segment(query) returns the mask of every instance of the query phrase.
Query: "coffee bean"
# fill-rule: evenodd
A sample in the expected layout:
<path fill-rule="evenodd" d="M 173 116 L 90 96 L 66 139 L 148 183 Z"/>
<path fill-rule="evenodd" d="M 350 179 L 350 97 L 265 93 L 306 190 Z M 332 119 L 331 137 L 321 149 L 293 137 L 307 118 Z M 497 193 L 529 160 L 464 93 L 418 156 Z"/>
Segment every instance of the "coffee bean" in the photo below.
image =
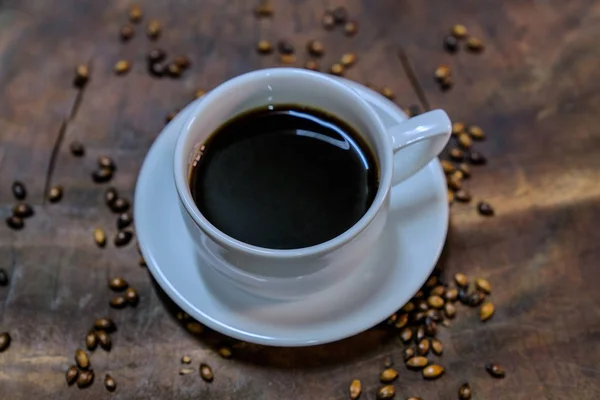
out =
<path fill-rule="evenodd" d="M 464 152 L 461 150 L 457 148 L 452 148 L 449 153 L 449 156 L 452 160 L 460 162 L 461 161 L 464 159 Z"/>
<path fill-rule="evenodd" d="M 387 368 L 380 374 L 380 378 L 381 382 L 386 383 L 390 383 L 397 379 L 398 375 L 398 373 L 395 369 L 391 368 Z"/>
<path fill-rule="evenodd" d="M 337 64 L 333 64 L 330 68 L 330 73 L 337 76 L 342 76 L 344 73 L 344 68 L 341 64 L 335 63 Z"/>
<path fill-rule="evenodd" d="M 416 331 L 416 340 L 419 341 L 424 338 L 426 334 L 426 330 L 424 326 L 419 326 Z"/>
<path fill-rule="evenodd" d="M 146 33 L 149 39 L 154 40 L 159 39 L 157 38 L 161 35 L 162 29 L 161 25 L 157 20 L 153 19 L 154 20 L 150 20 L 148 24 L 146 29 Z"/>
<path fill-rule="evenodd" d="M 447 190 L 447 195 L 448 203 L 451 204 L 454 202 L 454 192 L 450 191 L 452 190 Z"/>
<path fill-rule="evenodd" d="M 25 186 L 22 182 L 18 181 L 14 181 L 11 186 L 11 189 L 14 197 L 18 200 L 23 200 L 25 199 L 27 195 L 27 191 Z"/>
<path fill-rule="evenodd" d="M 404 349 L 403 354 L 403 359 L 405 362 L 407 361 L 415 355 L 415 351 L 412 347 L 408 347 Z"/>
<path fill-rule="evenodd" d="M 361 393 L 361 382 L 356 379 L 351 382 L 351 383 L 349 387 L 349 395 L 351 400 L 355 400 L 358 399 Z"/>
<path fill-rule="evenodd" d="M 495 213 L 493 207 L 488 203 L 483 201 L 478 203 L 477 207 L 478 213 L 484 216 L 493 216 Z"/>
<path fill-rule="evenodd" d="M 77 365 L 80 369 L 85 370 L 89 368 L 90 364 L 89 359 L 87 353 L 85 353 L 85 351 L 81 349 L 77 349 L 75 353 L 74 359 L 75 359 Z"/>
<path fill-rule="evenodd" d="M 426 312 L 422 311 L 415 313 L 412 314 L 412 320 L 413 322 L 418 324 L 423 322 L 427 316 Z"/>
<path fill-rule="evenodd" d="M 503 368 L 498 364 L 494 363 L 489 363 L 485 365 L 486 372 L 487 371 L 492 377 L 497 378 L 504 378 L 505 376 L 505 372 Z"/>
<path fill-rule="evenodd" d="M 113 241 L 115 246 L 120 247 L 126 246 L 131 240 L 133 237 L 133 233 L 130 231 L 126 230 L 122 230 L 117 233 Z"/>
<path fill-rule="evenodd" d="M 388 87 L 383 87 L 380 92 L 382 95 L 390 100 L 394 100 L 395 99 L 395 95 L 393 91 Z"/>
<path fill-rule="evenodd" d="M 482 52 L 485 48 L 481 40 L 477 38 L 473 37 L 469 37 L 467 40 L 466 45 L 468 50 L 474 53 L 478 53 Z"/>
<path fill-rule="evenodd" d="M 204 332 L 204 326 L 197 322 L 190 322 L 186 324 L 186 328 L 189 332 L 193 334 L 198 335 Z"/>
<path fill-rule="evenodd" d="M 33 209 L 29 204 L 25 203 L 21 203 L 14 206 L 12 211 L 14 215 L 20 218 L 26 218 L 30 217 L 34 214 L 34 210 Z"/>
<path fill-rule="evenodd" d="M 358 29 L 358 23 L 355 21 L 349 21 L 344 24 L 344 32 L 346 36 L 353 36 L 357 33 Z"/>
<path fill-rule="evenodd" d="M 137 306 L 139 302 L 139 297 L 137 292 L 134 288 L 130 287 L 126 290 L 125 294 L 125 298 L 129 304 L 133 307 Z"/>
<path fill-rule="evenodd" d="M 62 199 L 63 193 L 63 187 L 58 185 L 51 188 L 48 193 L 48 199 L 51 203 L 55 203 L 60 201 Z"/>
<path fill-rule="evenodd" d="M 387 356 L 384 361 L 384 364 L 385 368 L 390 368 L 393 364 L 393 359 L 389 356 Z"/>
<path fill-rule="evenodd" d="M 446 302 L 444 306 L 444 312 L 447 318 L 454 318 L 456 314 L 456 308 L 454 304 L 449 302 Z"/>
<path fill-rule="evenodd" d="M 270 42 L 266 40 L 259 40 L 256 47 L 258 53 L 263 54 L 270 54 L 273 50 L 272 46 Z"/>
<path fill-rule="evenodd" d="M 148 52 L 146 57 L 149 64 L 153 64 L 161 62 L 165 60 L 167 55 L 165 51 L 164 50 L 159 48 L 154 48 L 156 49 L 153 49 Z"/>
<path fill-rule="evenodd" d="M 116 331 L 116 325 L 112 319 L 106 318 L 99 318 L 101 319 L 97 319 L 94 323 L 94 328 L 99 331 L 100 330 L 110 333 Z"/>
<path fill-rule="evenodd" d="M 270 17 L 272 16 L 274 11 L 272 5 L 269 0 L 262 0 L 259 5 L 255 7 L 254 12 L 255 16 L 259 18 Z"/>
<path fill-rule="evenodd" d="M 191 373 L 195 371 L 194 370 L 193 368 L 182 368 L 179 370 L 179 374 L 182 375 L 186 375 Z"/>
<path fill-rule="evenodd" d="M 114 161 L 109 157 L 105 155 L 100 155 L 97 160 L 97 164 L 99 168 L 103 169 L 105 168 L 114 171 L 116 170 L 116 167 Z"/>
<path fill-rule="evenodd" d="M 460 163 L 457 169 L 461 171 L 464 177 L 465 178 L 469 178 L 471 175 L 470 167 L 466 164 L 464 163 Z"/>
<path fill-rule="evenodd" d="M 422 338 L 418 343 L 417 347 L 417 351 L 419 355 L 423 356 L 427 355 L 429 351 L 430 345 L 429 339 L 425 338 Z"/>
<path fill-rule="evenodd" d="M 167 68 L 164 64 L 158 63 L 153 63 L 148 66 L 148 70 L 150 75 L 156 77 L 161 77 L 165 76 L 167 72 Z"/>
<path fill-rule="evenodd" d="M 345 68 L 349 68 L 353 66 L 356 63 L 357 57 L 355 53 L 347 53 L 342 56 L 340 60 L 340 64 Z"/>
<path fill-rule="evenodd" d="M 465 149 L 469 149 L 471 148 L 473 143 L 471 137 L 466 133 L 462 133 L 458 135 L 458 143 L 461 147 Z"/>
<path fill-rule="evenodd" d="M 107 182 L 111 180 L 113 176 L 113 171 L 110 169 L 106 168 L 102 168 L 102 169 L 95 170 L 92 174 L 92 178 L 94 182 L 99 183 L 103 183 Z"/>
<path fill-rule="evenodd" d="M 119 292 L 123 291 L 129 287 L 128 282 L 124 279 L 120 277 L 117 277 L 110 279 L 108 285 L 111 290 Z"/>
<path fill-rule="evenodd" d="M 119 197 L 112 202 L 110 207 L 113 212 L 118 213 L 123 213 L 127 211 L 129 209 L 130 205 L 129 201 L 127 199 Z"/>
<path fill-rule="evenodd" d="M 434 337 L 431 341 L 431 346 L 432 350 L 436 355 L 441 356 L 443 353 L 443 346 L 441 341 L 435 338 Z"/>
<path fill-rule="evenodd" d="M 459 191 L 462 187 L 462 179 L 455 175 L 450 175 L 452 176 L 447 177 L 447 187 L 454 191 Z"/>
<path fill-rule="evenodd" d="M 452 77 L 450 76 L 448 76 L 440 80 L 440 86 L 443 91 L 446 91 L 452 88 L 454 84 L 454 81 Z"/>
<path fill-rule="evenodd" d="M 89 351 L 93 351 L 96 349 L 98 342 L 97 337 L 95 331 L 91 331 L 86 335 L 85 340 L 86 347 Z"/>
<path fill-rule="evenodd" d="M 179 78 L 181 75 L 182 71 L 180 67 L 176 64 L 172 62 L 167 65 L 166 72 L 170 77 L 175 78 Z"/>
<path fill-rule="evenodd" d="M 455 194 L 455 196 L 456 200 L 461 202 L 466 203 L 470 202 L 472 197 L 471 196 L 470 192 L 464 189 L 459 189 Z"/>
<path fill-rule="evenodd" d="M 450 53 L 456 53 L 458 49 L 458 41 L 456 37 L 451 35 L 444 37 L 443 45 L 444 49 Z"/>
<path fill-rule="evenodd" d="M 469 154 L 469 162 L 473 165 L 483 165 L 487 163 L 487 159 L 480 153 L 479 152 L 471 151 Z"/>
<path fill-rule="evenodd" d="M 427 301 L 429 306 L 438 309 L 443 307 L 444 301 L 439 295 L 433 295 L 429 297 Z"/>
<path fill-rule="evenodd" d="M 115 380 L 108 374 L 106 374 L 104 381 L 105 388 L 110 392 L 114 392 L 115 391 L 117 386 Z"/>
<path fill-rule="evenodd" d="M 131 213 L 127 212 L 120 214 L 117 220 L 117 228 L 120 230 L 130 226 L 133 221 L 133 217 L 132 217 Z"/>
<path fill-rule="evenodd" d="M 408 109 L 409 110 L 408 114 L 410 118 L 411 117 L 417 116 L 421 114 L 421 107 L 420 109 L 419 105 L 413 104 L 411 105 L 410 105 Z"/>
<path fill-rule="evenodd" d="M 348 19 L 348 13 L 346 8 L 342 6 L 335 8 L 332 13 L 334 20 L 335 24 L 341 24 L 345 23 Z"/>
<path fill-rule="evenodd" d="M 461 133 L 464 133 L 465 131 L 465 124 L 461 122 L 456 122 L 452 124 L 452 134 L 453 136 L 457 136 Z"/>
<path fill-rule="evenodd" d="M 77 380 L 77 384 L 78 388 L 86 388 L 90 386 L 93 382 L 94 378 L 94 374 L 93 370 L 84 371 L 86 370 L 79 372 L 79 374 Z"/>
<path fill-rule="evenodd" d="M 489 302 L 486 302 L 481 306 L 480 311 L 480 318 L 482 321 L 486 321 L 492 317 L 495 311 L 493 303 Z"/>
<path fill-rule="evenodd" d="M 70 151 L 73 156 L 80 157 L 84 155 L 85 154 L 85 150 L 84 146 L 81 142 L 77 141 L 73 141 L 69 146 Z"/>
<path fill-rule="evenodd" d="M 307 60 L 303 68 L 314 71 L 318 71 L 319 69 L 319 65 L 317 61 L 313 60 Z"/>
<path fill-rule="evenodd" d="M 469 301 L 468 303 L 469 298 L 469 294 L 467 289 L 466 287 L 464 288 L 460 288 L 458 292 L 458 298 L 461 303 L 465 305 L 469 305 Z"/>
<path fill-rule="evenodd" d="M 203 97 L 206 93 L 206 90 L 202 89 L 198 89 L 195 91 L 195 95 L 194 95 L 196 99 Z"/>
<path fill-rule="evenodd" d="M 417 310 L 423 311 L 427 311 L 429 308 L 428 303 L 424 300 L 419 300 L 416 304 Z"/>
<path fill-rule="evenodd" d="M 285 40 L 280 40 L 277 45 L 278 52 L 281 54 L 293 54 L 295 53 L 295 49 L 293 45 L 289 42 Z"/>
<path fill-rule="evenodd" d="M 451 71 L 449 66 L 444 64 L 438 66 L 435 71 L 434 74 L 435 79 L 440 82 L 451 75 Z"/>
<path fill-rule="evenodd" d="M 491 286 L 488 281 L 482 278 L 476 278 L 475 281 L 475 285 L 477 289 L 487 294 L 491 294 Z"/>
<path fill-rule="evenodd" d="M 96 336 L 99 344 L 102 349 L 106 351 L 110 351 L 112 347 L 112 342 L 110 336 L 106 331 L 102 330 L 96 330 Z"/>
<path fill-rule="evenodd" d="M 214 378 L 213 372 L 210 366 L 207 364 L 202 363 L 201 365 L 200 363 L 200 374 L 203 380 L 207 382 L 212 382 Z"/>
<path fill-rule="evenodd" d="M 426 335 L 432 337 L 436 335 L 437 331 L 437 325 L 435 321 L 431 318 L 427 317 L 425 320 L 425 327 L 424 327 Z"/>
<path fill-rule="evenodd" d="M 0 335 L 0 353 L 1 353 L 8 349 L 10 345 L 11 341 L 11 337 L 9 333 L 7 332 L 1 332 Z"/>
<path fill-rule="evenodd" d="M 444 297 L 447 301 L 453 302 L 456 301 L 458 295 L 458 291 L 456 288 L 453 288 L 449 289 L 445 292 Z"/>
<path fill-rule="evenodd" d="M 102 229 L 98 228 L 96 228 L 93 233 L 94 239 L 95 242 L 98 247 L 105 247 L 106 243 L 106 237 L 105 233 Z"/>
<path fill-rule="evenodd" d="M 73 365 L 69 367 L 65 373 L 65 377 L 66 381 L 69 386 L 73 385 L 77 380 L 79 373 L 77 366 Z"/>
<path fill-rule="evenodd" d="M 109 303 L 112 308 L 118 309 L 122 309 L 126 307 L 127 305 L 127 301 L 124 296 L 119 295 L 112 298 Z"/>
<path fill-rule="evenodd" d="M 415 299 L 423 298 L 424 294 L 423 290 L 418 290 L 416 294 L 412 297 Z"/>
<path fill-rule="evenodd" d="M 467 305 L 474 307 L 480 305 L 483 301 L 485 297 L 484 293 L 477 291 L 475 291 L 468 295 L 467 300 Z"/>
<path fill-rule="evenodd" d="M 123 75 L 129 72 L 131 66 L 128 60 L 119 60 L 114 66 L 113 71 L 114 69 L 115 74 L 119 75 Z"/>
<path fill-rule="evenodd" d="M 0 269 L 0 286 L 7 286 L 9 282 L 9 279 L 8 274 L 5 269 L 1 268 Z"/>
<path fill-rule="evenodd" d="M 443 296 L 446 290 L 446 288 L 442 285 L 437 285 L 430 291 L 430 295 L 439 296 Z"/>
<path fill-rule="evenodd" d="M 377 399 L 390 399 L 394 398 L 395 394 L 395 389 L 393 385 L 387 385 L 378 389 L 377 394 Z"/>
<path fill-rule="evenodd" d="M 118 197 L 118 193 L 114 187 L 110 187 L 106 189 L 104 196 L 105 203 L 109 206 L 111 206 L 115 201 Z"/>
<path fill-rule="evenodd" d="M 404 328 L 407 324 L 409 319 L 409 315 L 405 313 L 399 315 L 395 324 L 395 327 L 398 329 Z"/>
<path fill-rule="evenodd" d="M 184 56 L 177 56 L 173 59 L 173 63 L 179 67 L 183 70 L 188 69 L 191 65 L 191 61 L 188 56 L 182 55 Z"/>
<path fill-rule="evenodd" d="M 142 20 L 142 11 L 139 5 L 133 5 L 130 9 L 128 14 L 129 18 L 130 21 L 136 23 Z"/>
<path fill-rule="evenodd" d="M 407 367 L 415 369 L 419 369 L 425 367 L 428 363 L 429 362 L 427 358 L 422 356 L 414 356 L 407 360 L 406 363 Z"/>
<path fill-rule="evenodd" d="M 436 379 L 440 377 L 445 371 L 444 367 L 441 366 L 436 364 L 431 364 L 433 365 L 429 365 L 423 369 L 422 374 L 425 379 Z"/>
<path fill-rule="evenodd" d="M 452 27 L 451 31 L 451 35 L 459 39 L 465 38 L 468 34 L 467 29 L 464 25 L 458 24 Z"/>
<path fill-rule="evenodd" d="M 415 308 L 415 304 L 411 301 L 409 301 L 403 306 L 401 310 L 406 313 L 412 312 Z"/>
<path fill-rule="evenodd" d="M 322 23 L 323 27 L 327 30 L 332 30 L 335 25 L 335 21 L 333 15 L 331 11 L 326 11 L 323 16 L 322 19 Z"/>
<path fill-rule="evenodd" d="M 401 340 L 405 343 L 408 343 L 412 339 L 413 333 L 412 329 L 410 327 L 406 327 L 408 328 L 405 328 L 401 331 L 400 336 Z"/>
<path fill-rule="evenodd" d="M 19 230 L 23 228 L 24 227 L 24 223 L 23 219 L 17 216 L 13 215 L 5 219 L 7 226 L 14 230 Z"/>
<path fill-rule="evenodd" d="M 290 65 L 295 63 L 296 61 L 296 56 L 293 54 L 281 54 L 279 57 L 280 64 L 281 63 L 286 65 Z"/>
<path fill-rule="evenodd" d="M 120 30 L 119 34 L 121 41 L 126 42 L 130 40 L 134 35 L 134 28 L 129 25 L 124 25 Z"/>
<path fill-rule="evenodd" d="M 82 64 L 83 65 L 78 65 L 75 70 L 75 76 L 73 81 L 73 85 L 78 88 L 83 88 L 87 83 L 89 79 L 89 70 L 87 66 Z"/>
<path fill-rule="evenodd" d="M 467 132 L 474 140 L 481 140 L 485 139 L 485 134 L 483 130 L 478 126 L 474 125 L 468 127 Z"/>
<path fill-rule="evenodd" d="M 429 309 L 425 314 L 427 319 L 428 318 L 429 318 L 436 322 L 444 320 L 443 319 L 443 318 L 440 310 L 434 309 Z"/>
<path fill-rule="evenodd" d="M 454 276 L 454 280 L 456 284 L 460 287 L 467 287 L 469 283 L 468 279 L 466 275 L 461 273 L 456 273 Z"/>
<path fill-rule="evenodd" d="M 307 50 L 309 54 L 313 56 L 318 57 L 322 56 L 324 53 L 324 47 L 323 43 L 317 40 L 310 40 L 307 44 Z"/>
<path fill-rule="evenodd" d="M 472 395 L 472 393 L 471 388 L 469 383 L 463 383 L 460 387 L 458 391 L 458 396 L 460 400 L 470 400 Z"/>

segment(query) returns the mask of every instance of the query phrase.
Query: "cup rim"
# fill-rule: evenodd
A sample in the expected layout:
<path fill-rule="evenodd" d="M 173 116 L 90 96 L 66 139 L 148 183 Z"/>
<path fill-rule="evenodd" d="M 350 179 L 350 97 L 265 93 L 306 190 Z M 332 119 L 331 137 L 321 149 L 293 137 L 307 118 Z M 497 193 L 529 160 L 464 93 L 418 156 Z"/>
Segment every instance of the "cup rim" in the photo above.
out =
<path fill-rule="evenodd" d="M 380 178 L 376 195 L 366 213 L 353 225 L 341 234 L 327 241 L 312 246 L 294 249 L 274 249 L 253 245 L 239 240 L 223 232 L 216 227 L 200 212 L 193 199 L 189 186 L 187 173 L 183 174 L 182 164 L 187 166 L 187 155 L 184 151 L 187 138 L 198 120 L 198 115 L 210 107 L 210 103 L 216 99 L 233 90 L 241 90 L 240 86 L 259 79 L 265 80 L 274 77 L 289 77 L 293 79 L 309 79 L 330 87 L 341 95 L 351 98 L 364 110 L 361 118 L 368 119 L 371 126 L 376 126 L 376 135 L 388 134 L 384 124 L 375 111 L 354 89 L 330 76 L 320 73 L 298 68 L 289 68 L 271 68 L 252 71 L 235 77 L 221 84 L 205 95 L 199 103 L 195 105 L 190 116 L 184 123 L 177 139 L 173 158 L 174 180 L 178 196 L 187 214 L 204 233 L 219 245 L 251 255 L 272 258 L 279 258 L 286 259 L 321 255 L 332 251 L 345 245 L 356 237 L 367 228 L 384 204 L 390 190 L 392 166 L 393 161 L 391 151 L 387 151 L 391 145 L 390 141 L 386 141 L 386 148 L 382 154 L 376 154 L 380 165 Z"/>

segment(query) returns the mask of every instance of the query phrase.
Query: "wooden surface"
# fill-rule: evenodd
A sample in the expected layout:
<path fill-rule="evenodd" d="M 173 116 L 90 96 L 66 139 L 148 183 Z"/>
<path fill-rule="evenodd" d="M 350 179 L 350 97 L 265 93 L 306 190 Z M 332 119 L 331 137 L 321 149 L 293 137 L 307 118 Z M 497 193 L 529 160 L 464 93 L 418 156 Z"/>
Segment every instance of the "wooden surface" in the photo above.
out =
<path fill-rule="evenodd" d="M 59 1 L 5 0 L 0 5 L 0 213 L 4 220 L 13 206 L 10 184 L 16 178 L 26 183 L 36 214 L 19 233 L 0 225 L 0 267 L 10 272 L 10 286 L 0 288 L 0 331 L 10 331 L 13 345 L 0 356 L 0 399 L 90 399 L 94 398 L 213 399 L 345 399 L 351 379 L 361 379 L 364 399 L 373 399 L 384 357 L 392 355 L 400 372 L 396 398 L 453 399 L 461 382 L 470 381 L 476 399 L 600 399 L 600 229 L 600 135 L 598 128 L 600 109 L 600 3 L 594 0 L 419 1 L 399 0 L 274 0 L 274 19 L 257 21 L 251 13 L 255 1 L 141 1 L 146 20 L 158 17 L 165 29 L 157 44 L 172 55 L 188 54 L 194 64 L 181 80 L 150 79 L 143 64 L 146 51 L 155 46 L 144 36 L 143 25 L 136 28 L 136 37 L 126 45 L 118 42 L 118 30 L 125 22 L 130 1 Z M 138 266 L 135 247 L 98 249 L 91 240 L 91 231 L 98 225 L 115 234 L 114 218 L 102 203 L 104 187 L 93 184 L 90 178 L 97 154 L 111 155 L 119 166 L 113 184 L 130 199 L 145 153 L 162 128 L 166 114 L 189 103 L 197 88 L 209 89 L 240 73 L 277 64 L 275 56 L 259 57 L 253 46 L 259 38 L 288 38 L 298 49 L 300 66 L 307 39 L 318 38 L 327 46 L 326 65 L 348 50 L 358 53 L 359 61 L 347 77 L 393 88 L 400 106 L 419 103 L 419 89 L 431 108 L 443 107 L 455 121 L 479 124 L 489 137 L 477 146 L 490 160 L 486 167 L 478 167 L 468 185 L 477 200 L 488 199 L 497 210 L 494 218 L 481 218 L 472 205 L 454 204 L 451 211 L 451 229 L 441 267 L 448 276 L 458 271 L 490 279 L 497 315 L 484 325 L 473 312 L 461 311 L 452 326 L 438 335 L 447 348 L 441 362 L 448 370 L 443 378 L 429 383 L 401 366 L 402 345 L 384 330 L 374 329 L 337 343 L 300 350 L 253 346 L 235 351 L 233 359 L 223 360 L 213 348 L 224 339 L 213 332 L 196 338 L 185 331 L 175 317 L 173 306 L 156 288 L 146 270 Z M 98 377 L 91 389 L 68 388 L 63 377 L 94 318 L 107 315 L 119 323 L 112 352 L 95 351 L 91 359 Z M 463 23 L 487 45 L 484 53 L 448 55 L 441 48 L 442 39 L 454 23 Z M 123 275 L 140 292 L 141 302 L 137 309 L 109 310 L 108 277 Z M 340 31 L 326 32 L 319 26 L 323 9 L 342 4 L 361 25 L 357 37 L 345 38 Z M 211 385 L 200 380 L 197 374 L 178 376 L 181 355 L 212 364 L 216 377 Z M 451 65 L 456 83 L 452 90 L 441 93 L 431 75 L 441 62 Z M 75 64 L 91 63 L 91 82 L 80 92 L 71 85 Z M 44 202 L 44 188 L 56 184 L 65 186 L 65 197 L 58 205 Z M 493 380 L 482 368 L 487 361 L 497 361 L 508 371 L 505 380 Z M 134 69 L 125 77 L 114 76 L 112 66 L 120 57 L 132 60 Z M 87 146 L 85 158 L 71 157 L 67 145 L 77 138 Z M 111 372 L 119 387 L 110 395 L 101 384 L 105 372 Z"/>

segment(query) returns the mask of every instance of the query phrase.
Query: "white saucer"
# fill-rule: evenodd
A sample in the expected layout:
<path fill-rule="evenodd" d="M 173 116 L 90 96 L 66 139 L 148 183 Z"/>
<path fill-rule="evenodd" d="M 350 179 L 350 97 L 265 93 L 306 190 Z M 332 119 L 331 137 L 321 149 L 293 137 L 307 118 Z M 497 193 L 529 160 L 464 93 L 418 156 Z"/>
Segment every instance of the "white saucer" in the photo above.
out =
<path fill-rule="evenodd" d="M 143 164 L 136 187 L 134 216 L 136 232 L 142 253 L 153 276 L 170 298 L 192 317 L 209 327 L 226 335 L 249 342 L 277 346 L 304 346 L 330 342 L 354 335 L 383 321 L 409 300 L 423 284 L 436 264 L 444 243 L 448 226 L 448 209 L 445 178 L 439 160 L 434 160 L 415 175 L 393 189 L 389 218 L 380 242 L 369 257 L 370 268 L 357 269 L 341 282 L 307 298 L 288 301 L 278 301 L 255 297 L 207 274 L 196 258 L 194 246 L 184 224 L 173 179 L 172 164 L 173 151 L 178 134 L 192 107 L 188 105 L 162 132 L 151 147 Z M 394 104 L 377 93 L 353 82 L 344 80 L 356 88 L 365 99 L 375 107 L 386 124 L 394 124 L 406 118 Z"/>

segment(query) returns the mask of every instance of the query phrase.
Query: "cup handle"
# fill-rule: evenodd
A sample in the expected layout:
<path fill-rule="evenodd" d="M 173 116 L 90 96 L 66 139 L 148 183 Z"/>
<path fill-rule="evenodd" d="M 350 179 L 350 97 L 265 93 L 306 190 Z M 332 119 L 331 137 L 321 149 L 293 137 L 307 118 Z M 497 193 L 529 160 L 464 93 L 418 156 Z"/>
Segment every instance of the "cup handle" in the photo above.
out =
<path fill-rule="evenodd" d="M 394 168 L 392 180 L 392 185 L 396 185 L 414 174 L 426 165 L 442 151 L 449 139 L 452 129 L 450 120 L 447 114 L 442 110 L 434 110 L 406 120 L 388 130 L 392 138 L 393 143 L 394 163 Z"/>

